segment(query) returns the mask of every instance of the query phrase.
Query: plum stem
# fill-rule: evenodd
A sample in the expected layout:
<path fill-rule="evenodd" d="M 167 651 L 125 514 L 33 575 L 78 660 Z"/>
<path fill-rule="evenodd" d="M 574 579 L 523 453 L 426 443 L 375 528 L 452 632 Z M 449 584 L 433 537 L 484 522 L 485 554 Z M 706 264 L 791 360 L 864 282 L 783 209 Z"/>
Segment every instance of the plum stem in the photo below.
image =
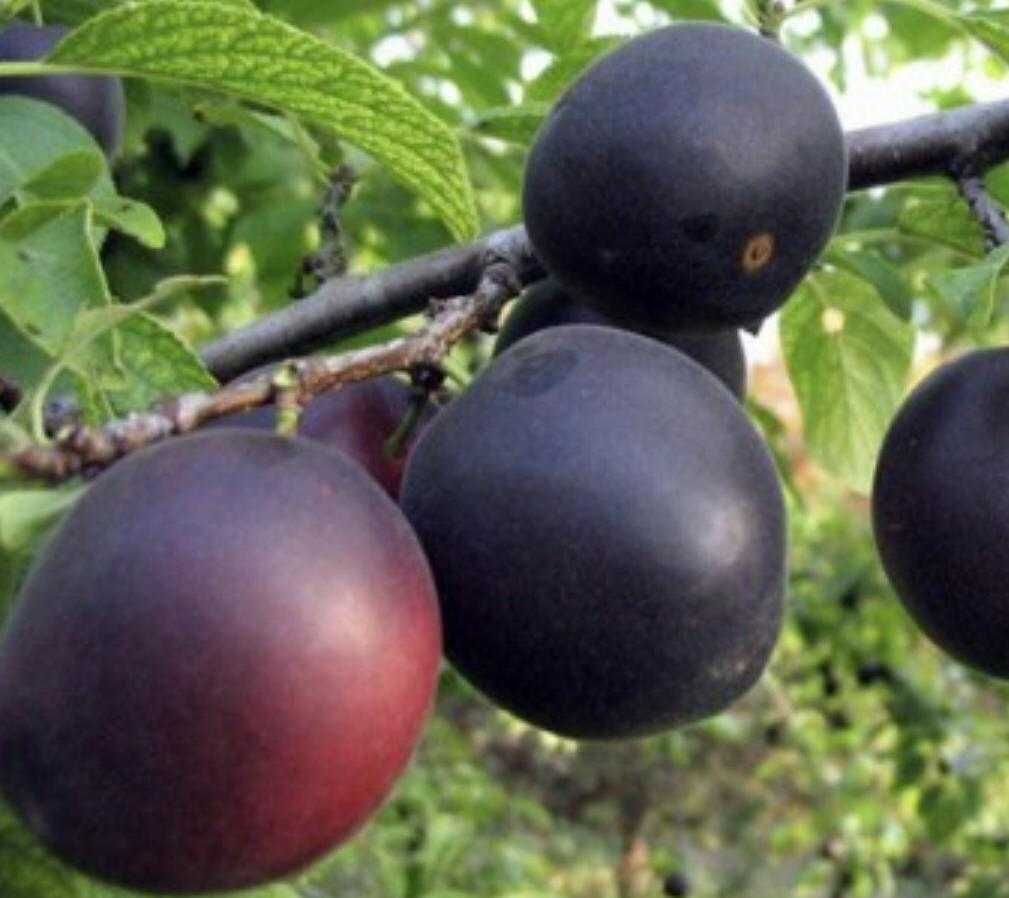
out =
<path fill-rule="evenodd" d="M 758 31 L 763 37 L 776 43 L 780 43 L 780 31 L 781 25 L 788 12 L 787 8 L 781 0 L 756 0 L 755 7 L 755 15 Z"/>
<path fill-rule="evenodd" d="M 272 383 L 276 390 L 275 406 L 277 411 L 275 430 L 279 435 L 291 437 L 297 435 L 304 406 L 304 401 L 298 371 L 291 365 L 283 365 L 273 374 Z"/>
<path fill-rule="evenodd" d="M 385 442 L 383 448 L 384 455 L 389 459 L 396 460 L 402 459 L 430 403 L 430 397 L 428 391 L 417 388 L 411 397 L 408 408 L 396 429 Z"/>

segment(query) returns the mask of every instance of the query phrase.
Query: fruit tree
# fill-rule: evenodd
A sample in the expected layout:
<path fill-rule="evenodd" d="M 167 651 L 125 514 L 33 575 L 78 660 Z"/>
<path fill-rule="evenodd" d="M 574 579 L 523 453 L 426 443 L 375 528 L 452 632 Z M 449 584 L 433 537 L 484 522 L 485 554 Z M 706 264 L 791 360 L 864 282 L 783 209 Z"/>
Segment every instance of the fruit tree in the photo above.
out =
<path fill-rule="evenodd" d="M 0 898 L 97 898 L 238 891 L 253 898 L 524 898 L 1004 896 L 1009 830 L 1009 724 L 1009 417 L 1009 12 L 1001 0 L 385 0 L 0 0 Z"/>

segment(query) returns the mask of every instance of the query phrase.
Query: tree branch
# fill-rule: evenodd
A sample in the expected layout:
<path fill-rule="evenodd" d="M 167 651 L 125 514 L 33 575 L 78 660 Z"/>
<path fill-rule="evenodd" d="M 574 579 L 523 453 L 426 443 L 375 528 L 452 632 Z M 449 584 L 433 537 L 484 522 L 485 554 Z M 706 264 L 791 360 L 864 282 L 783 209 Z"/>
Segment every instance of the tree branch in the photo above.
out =
<path fill-rule="evenodd" d="M 201 354 L 209 369 L 224 382 L 261 364 L 299 355 L 326 341 L 398 319 L 435 304 L 433 321 L 415 334 L 377 346 L 325 358 L 300 359 L 288 364 L 280 375 L 273 371 L 211 393 L 188 394 L 146 412 L 100 427 L 66 426 L 53 443 L 0 457 L 0 479 L 30 475 L 56 481 L 108 464 L 128 453 L 171 435 L 188 432 L 212 419 L 273 402 L 294 409 L 333 386 L 400 370 L 416 370 L 437 364 L 458 340 L 473 330 L 492 325 L 503 304 L 526 285 L 545 276 L 522 225 L 491 234 L 470 246 L 447 249 L 403 263 L 370 277 L 337 279 L 322 286 L 315 294 L 206 346 Z M 1009 226 L 997 205 L 984 191 L 980 173 L 1009 157 L 1009 100 L 978 105 L 849 133 L 849 188 L 858 189 L 931 173 L 953 177 L 986 227 L 992 243 L 1009 241 Z"/>
<path fill-rule="evenodd" d="M 992 166 L 1009 158 L 1009 99 L 993 102 L 976 104 L 944 112 L 926 115 L 897 123 L 869 128 L 850 133 L 848 137 L 849 159 L 849 190 L 857 190 L 926 175 L 954 175 L 968 160 L 974 171 L 982 173 Z"/>
<path fill-rule="evenodd" d="M 58 482 L 91 470 L 104 468 L 125 455 L 170 436 L 189 432 L 211 420 L 274 402 L 280 406 L 297 407 L 340 384 L 358 381 L 400 370 L 422 369 L 437 365 L 455 343 L 474 330 L 494 323 L 500 308 L 522 288 L 508 259 L 484 256 L 484 271 L 473 295 L 435 302 L 432 322 L 411 335 L 381 344 L 329 357 L 314 357 L 292 361 L 278 372 L 272 370 L 225 387 L 213 393 L 194 393 L 180 396 L 146 413 L 135 414 L 100 427 L 68 426 L 52 444 L 33 446 L 8 456 L 0 455 L 0 480 L 27 477 Z"/>
<path fill-rule="evenodd" d="M 546 275 L 533 254 L 522 225 L 492 234 L 470 245 L 448 249 L 414 259 L 368 277 L 347 277 L 328 282 L 314 294 L 262 318 L 207 345 L 201 352 L 204 363 L 219 380 L 226 381 L 259 365 L 300 355 L 337 336 L 359 332 L 424 310 L 432 300 L 473 294 L 483 276 L 488 256 L 507 259 L 522 286 Z"/>
<path fill-rule="evenodd" d="M 973 214 L 981 224 L 986 236 L 986 245 L 989 252 L 1000 246 L 1009 244 L 1009 223 L 1001 206 L 988 192 L 981 177 L 974 175 L 965 174 L 958 179 L 958 186 L 962 195 L 967 202 Z"/>
<path fill-rule="evenodd" d="M 516 274 L 524 285 L 546 276 L 529 245 L 524 227 L 518 226 L 494 233 L 475 243 L 423 256 L 365 278 L 342 278 L 325 284 L 316 293 L 207 345 L 201 353 L 206 366 L 223 382 L 262 364 L 302 354 L 333 338 L 357 333 L 425 309 L 430 299 L 470 294 L 481 277 L 481 260 L 489 249 L 516 260 Z M 975 105 L 849 133 L 849 189 L 856 190 L 925 175 L 953 175 L 968 161 L 978 173 L 1009 158 L 1009 100 Z"/>

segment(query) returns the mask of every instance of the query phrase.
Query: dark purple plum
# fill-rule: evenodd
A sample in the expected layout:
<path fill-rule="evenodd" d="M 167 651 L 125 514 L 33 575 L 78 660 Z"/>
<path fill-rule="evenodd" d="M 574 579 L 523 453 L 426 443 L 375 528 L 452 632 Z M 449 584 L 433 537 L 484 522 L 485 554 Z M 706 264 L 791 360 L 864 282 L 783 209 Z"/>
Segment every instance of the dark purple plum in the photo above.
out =
<path fill-rule="evenodd" d="M 1009 348 L 977 350 L 936 370 L 915 389 L 893 420 L 883 444 L 875 473 L 872 504 L 875 539 L 886 573 L 911 617 L 938 646 L 965 664 L 996 677 L 1009 678 L 1009 493 L 1009 416 L 1005 415 L 1009 388 Z"/>
<path fill-rule="evenodd" d="M 733 396 L 703 367 L 657 341 L 617 329 L 586 325 L 550 327 L 521 340 L 491 363 L 464 394 L 443 410 L 418 442 L 407 468 L 402 504 L 429 557 L 442 605 L 447 655 L 465 677 L 500 705 L 540 727 L 575 738 L 615 738 L 647 735 L 719 712 L 745 692 L 762 673 L 781 626 L 785 577 L 785 512 L 776 470 L 764 444 Z"/>
<path fill-rule="evenodd" d="M 545 328 L 566 324 L 593 324 L 615 327 L 619 326 L 605 315 L 573 298 L 551 277 L 529 287 L 509 311 L 495 344 L 494 354 L 498 355 L 520 339 Z M 747 376 L 746 361 L 741 338 L 737 329 L 707 334 L 691 334 L 679 333 L 647 334 L 682 352 L 712 372 L 739 400 L 745 397 Z"/>
<path fill-rule="evenodd" d="M 55 105 L 75 119 L 94 136 L 108 158 L 113 158 L 121 146 L 125 116 L 125 98 L 122 82 L 119 78 L 79 75 L 48 75 L 0 78 L 0 95 L 17 95 L 29 97 Z M 40 26 L 19 21 L 0 30 L 0 62 L 33 61 L 46 57 L 69 30 L 61 26 Z"/>
<path fill-rule="evenodd" d="M 251 886 L 297 871 L 350 836 L 375 811 L 410 758 L 435 691 L 440 653 L 440 621 L 430 570 L 414 534 L 398 508 L 355 463 L 319 444 L 246 430 L 223 429 L 168 441 L 129 457 L 98 478 L 56 532 L 25 583 L 0 651 L 0 788 L 31 830 L 63 860 L 100 878 L 137 889 L 165 893 L 218 891 Z"/>
<path fill-rule="evenodd" d="M 752 325 L 781 306 L 814 262 L 836 226 L 847 184 L 847 147 L 837 114 L 824 88 L 802 63 L 774 42 L 734 27 L 684 22 L 633 39 L 595 64 L 562 96 L 540 129 L 526 165 L 523 201 L 528 235 L 545 267 L 566 288 L 619 323 L 648 331 L 720 330 Z"/>

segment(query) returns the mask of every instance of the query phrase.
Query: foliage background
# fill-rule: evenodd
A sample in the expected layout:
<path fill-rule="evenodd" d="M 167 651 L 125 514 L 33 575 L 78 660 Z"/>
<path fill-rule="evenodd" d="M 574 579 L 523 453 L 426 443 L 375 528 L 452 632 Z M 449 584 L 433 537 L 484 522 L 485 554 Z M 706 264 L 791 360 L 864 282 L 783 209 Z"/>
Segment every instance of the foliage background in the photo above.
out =
<path fill-rule="evenodd" d="M 791 525 L 791 585 L 785 630 L 768 674 L 742 703 L 714 720 L 651 740 L 621 745 L 577 745 L 537 732 L 495 710 L 446 670 L 435 715 L 410 773 L 366 832 L 302 879 L 258 892 L 264 898 L 355 896 L 390 898 L 496 898 L 642 896 L 688 888 L 696 896 L 1005 896 L 1008 833 L 1006 688 L 942 658 L 913 628 L 882 577 L 869 534 L 865 493 L 879 439 L 911 379 L 951 352 L 1006 340 L 1005 250 L 986 255 L 982 235 L 951 184 L 931 179 L 850 196 L 837 238 L 777 321 L 784 355 L 765 358 L 752 372 L 750 410 L 769 437 L 788 488 Z M 0 440 L 12 445 L 35 429 L 49 388 L 72 389 L 95 420 L 145 405 L 158 396 L 211 383 L 189 348 L 292 300 L 303 257 L 326 243 L 317 215 L 328 172 L 345 163 L 358 175 L 351 199 L 340 212 L 348 269 L 364 273 L 445 245 L 454 235 L 431 198 L 324 125 L 240 103 L 202 84 L 130 79 L 127 145 L 110 178 L 86 135 L 57 113 L 0 99 L 0 157 L 19 162 L 0 166 L 0 355 L 35 392 L 0 425 Z M 524 152 L 543 112 L 584 65 L 620 38 L 674 18 L 711 18 L 747 25 L 763 10 L 760 4 L 689 0 L 596 3 L 592 0 L 417 0 L 260 0 L 258 8 L 366 61 L 401 83 L 459 141 L 481 231 L 517 221 Z M 788 6 L 784 42 L 828 75 L 844 109 L 853 69 L 913 85 L 917 102 L 944 109 L 974 99 L 967 87 L 948 85 L 949 65 L 999 81 L 1009 58 L 1009 13 L 996 2 L 808 0 Z M 0 812 L 0 895 L 16 898 L 85 898 L 123 894 L 75 876 L 43 853 L 5 809 Z M 0 597 L 8 603 L 41 535 L 77 491 L 0 490 Z M 116 3 L 99 0 L 55 0 L 40 4 L 46 20 L 75 24 Z M 485 340 L 461 346 L 450 365 L 457 389 L 488 357 Z M 993 195 L 1009 203 L 1009 165 L 987 176 Z M 405 322 L 351 339 L 380 340 L 413 323 Z M 31 14 L 30 4 L 8 2 L 7 13 Z M 24 259 L 60 259 L 57 265 L 21 266 Z"/>

